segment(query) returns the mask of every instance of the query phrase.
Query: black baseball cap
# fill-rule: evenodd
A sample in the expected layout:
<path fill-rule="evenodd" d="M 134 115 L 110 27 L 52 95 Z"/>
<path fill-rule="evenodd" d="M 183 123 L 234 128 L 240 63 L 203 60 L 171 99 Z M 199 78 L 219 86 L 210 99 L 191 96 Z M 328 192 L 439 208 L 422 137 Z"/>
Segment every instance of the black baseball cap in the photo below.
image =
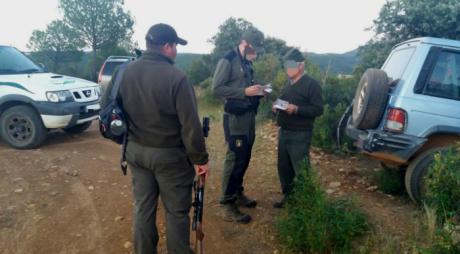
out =
<path fill-rule="evenodd" d="M 305 58 L 303 54 L 296 48 L 292 48 L 288 51 L 287 51 L 283 57 L 283 59 L 285 62 L 287 61 L 304 62 L 305 60 Z"/>
<path fill-rule="evenodd" d="M 247 29 L 242 35 L 241 39 L 244 40 L 251 45 L 256 52 L 259 53 L 263 52 L 264 36 L 262 32 L 256 29 Z"/>
<path fill-rule="evenodd" d="M 167 43 L 176 43 L 182 45 L 186 45 L 187 41 L 179 37 L 178 36 L 175 30 L 172 26 L 163 23 L 159 23 L 154 25 L 150 27 L 145 38 L 146 40 L 155 45 L 163 45 Z"/>

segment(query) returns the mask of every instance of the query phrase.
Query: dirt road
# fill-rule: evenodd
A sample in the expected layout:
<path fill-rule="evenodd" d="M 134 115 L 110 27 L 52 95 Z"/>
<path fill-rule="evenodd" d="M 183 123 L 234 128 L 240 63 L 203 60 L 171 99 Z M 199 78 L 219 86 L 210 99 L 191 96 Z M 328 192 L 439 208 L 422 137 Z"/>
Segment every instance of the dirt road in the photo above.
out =
<path fill-rule="evenodd" d="M 61 132 L 51 133 L 46 144 L 39 149 L 26 151 L 14 150 L 0 142 L 0 240 L 0 251 L 5 254 L 38 253 L 132 253 L 132 204 L 130 176 L 123 176 L 118 165 L 120 147 L 101 138 L 94 124 L 89 131 L 77 136 L 72 136 Z M 206 253 L 277 253 L 282 252 L 276 236 L 276 218 L 280 211 L 272 209 L 272 202 L 281 197 L 276 170 L 276 128 L 271 122 L 260 126 L 254 150 L 254 155 L 245 181 L 247 195 L 257 198 L 259 205 L 254 209 L 244 209 L 255 218 L 249 225 L 237 225 L 225 222 L 220 219 L 221 210 L 218 200 L 220 192 L 220 179 L 225 148 L 223 141 L 221 124 L 218 119 L 211 125 L 211 135 L 208 141 L 213 170 L 206 187 L 204 228 Z M 330 195 L 355 195 L 358 202 L 369 215 L 374 226 L 389 234 L 403 237 L 408 226 L 407 218 L 415 209 L 406 198 L 388 196 L 378 192 L 366 179 L 366 172 L 379 167 L 376 163 L 363 158 L 342 158 L 313 150 L 312 155 L 313 164 L 320 173 L 325 187 Z M 159 249 L 161 253 L 165 253 L 164 241 L 165 225 L 161 206 L 158 221 L 161 237 Z"/>

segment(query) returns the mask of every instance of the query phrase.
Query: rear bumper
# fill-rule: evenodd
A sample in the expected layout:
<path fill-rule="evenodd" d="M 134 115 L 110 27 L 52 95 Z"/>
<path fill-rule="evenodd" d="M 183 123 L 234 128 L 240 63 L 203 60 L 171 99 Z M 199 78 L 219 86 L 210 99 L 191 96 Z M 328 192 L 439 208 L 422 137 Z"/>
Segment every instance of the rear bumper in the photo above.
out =
<path fill-rule="evenodd" d="M 427 140 L 428 139 L 404 134 L 397 134 L 381 130 L 360 130 L 349 124 L 346 129 L 346 134 L 354 140 L 358 149 L 362 152 L 367 154 L 377 159 L 395 164 L 407 164 L 408 160 L 420 149 Z"/>
<path fill-rule="evenodd" d="M 92 101 L 94 102 L 83 103 L 77 102 L 63 103 L 39 102 L 35 104 L 35 108 L 36 107 L 40 114 L 45 127 L 50 129 L 57 128 L 66 128 L 70 127 L 90 121 L 97 119 L 99 112 L 100 108 L 99 101 Z"/>

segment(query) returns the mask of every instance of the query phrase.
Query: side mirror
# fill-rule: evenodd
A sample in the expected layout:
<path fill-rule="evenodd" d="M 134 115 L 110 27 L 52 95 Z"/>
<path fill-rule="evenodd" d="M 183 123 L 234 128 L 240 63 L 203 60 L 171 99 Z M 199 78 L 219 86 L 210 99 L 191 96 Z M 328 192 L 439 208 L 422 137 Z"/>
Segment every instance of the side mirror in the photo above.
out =
<path fill-rule="evenodd" d="M 135 48 L 134 51 L 136 55 L 137 58 L 141 57 L 142 53 L 143 52 L 139 49 Z"/>

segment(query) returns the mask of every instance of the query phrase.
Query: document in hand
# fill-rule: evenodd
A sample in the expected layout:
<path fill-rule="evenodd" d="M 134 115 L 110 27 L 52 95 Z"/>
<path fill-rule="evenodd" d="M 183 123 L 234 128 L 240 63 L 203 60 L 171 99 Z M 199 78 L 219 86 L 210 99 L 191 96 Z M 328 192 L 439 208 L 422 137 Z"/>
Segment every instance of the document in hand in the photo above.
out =
<path fill-rule="evenodd" d="M 258 93 L 258 95 L 263 96 L 267 94 L 265 93 L 271 93 L 273 90 L 272 86 L 269 82 L 269 84 L 261 86 L 261 88 Z"/>
<path fill-rule="evenodd" d="M 289 104 L 289 102 L 279 99 L 277 99 L 274 104 L 274 107 L 281 110 L 286 110 Z"/>

